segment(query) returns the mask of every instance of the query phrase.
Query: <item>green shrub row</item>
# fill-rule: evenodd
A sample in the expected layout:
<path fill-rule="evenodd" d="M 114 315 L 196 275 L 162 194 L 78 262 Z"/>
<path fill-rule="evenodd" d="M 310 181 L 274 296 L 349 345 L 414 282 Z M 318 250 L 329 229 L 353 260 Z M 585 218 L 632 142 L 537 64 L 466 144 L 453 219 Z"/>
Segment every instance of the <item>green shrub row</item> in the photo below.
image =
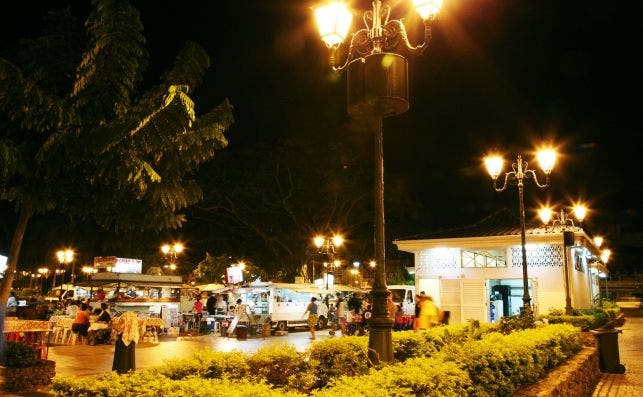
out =
<path fill-rule="evenodd" d="M 380 370 L 371 370 L 369 374 L 357 377 L 342 377 L 332 382 L 331 387 L 311 393 L 316 397 L 327 397 L 350 394 L 352 396 L 467 396 L 510 396 L 521 386 L 533 383 L 547 371 L 581 349 L 580 337 L 577 329 L 569 325 L 555 325 L 515 332 L 510 335 L 491 333 L 478 340 L 468 340 L 462 344 L 446 344 L 443 349 L 429 358 L 413 358 L 401 363 L 385 367 Z"/>
<path fill-rule="evenodd" d="M 590 315 L 566 316 L 567 315 L 555 316 L 551 315 L 546 317 L 550 324 L 556 324 L 567 323 L 579 328 L 584 332 L 594 329 L 598 328 L 604 325 L 608 322 L 608 317 L 604 312 L 600 312 Z"/>
<path fill-rule="evenodd" d="M 91 378 L 54 377 L 52 390 L 56 395 L 75 396 L 98 396 L 115 397 L 131 395 L 205 395 L 191 391 L 202 387 L 210 393 L 225 384 L 226 396 L 259 395 L 296 395 L 300 392 L 323 396 L 338 395 L 350 390 L 359 395 L 358 389 L 370 395 L 463 395 L 465 391 L 477 395 L 493 395 L 516 389 L 516 385 L 531 382 L 544 372 L 580 348 L 578 331 L 570 325 L 558 325 L 517 332 L 506 337 L 494 331 L 494 327 L 471 324 L 467 326 L 440 327 L 416 334 L 412 332 L 394 333 L 394 349 L 400 363 L 369 370 L 366 337 L 350 337 L 330 339 L 313 344 L 306 353 L 299 353 L 290 345 L 273 345 L 260 349 L 255 353 L 199 351 L 189 358 L 169 361 L 161 366 L 124 375 L 109 374 Z"/>

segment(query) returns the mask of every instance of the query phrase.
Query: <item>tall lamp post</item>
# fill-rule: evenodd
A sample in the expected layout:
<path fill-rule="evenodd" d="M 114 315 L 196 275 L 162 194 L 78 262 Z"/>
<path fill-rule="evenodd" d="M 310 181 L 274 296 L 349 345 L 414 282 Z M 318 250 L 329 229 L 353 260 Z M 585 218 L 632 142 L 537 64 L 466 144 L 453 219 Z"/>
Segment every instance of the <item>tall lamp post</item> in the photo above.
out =
<path fill-rule="evenodd" d="M 330 237 L 319 235 L 314 237 L 313 240 L 314 245 L 318 248 L 318 254 L 328 255 L 329 261 L 323 263 L 326 268 L 326 289 L 328 290 L 329 286 L 328 275 L 329 270 L 332 270 L 334 276 L 334 268 L 339 266 L 340 262 L 335 259 L 336 249 L 342 246 L 344 241 L 343 237 L 338 234 Z M 314 281 L 314 263 L 313 265 L 313 283 Z"/>
<path fill-rule="evenodd" d="M 40 280 L 40 292 L 42 295 L 43 287 L 43 280 L 44 278 L 48 278 L 49 273 L 49 269 L 45 267 L 42 267 L 37 270 L 39 274 Z"/>
<path fill-rule="evenodd" d="M 556 158 L 556 154 L 554 150 L 550 149 L 542 149 L 537 154 L 537 160 L 542 170 L 546 176 L 546 182 L 542 185 L 538 180 L 536 172 L 532 169 L 528 169 L 528 163 L 522 159 L 522 155 L 518 155 L 516 162 L 512 164 L 512 171 L 504 173 L 504 181 L 502 186 L 498 187 L 497 182 L 498 178 L 502 171 L 504 161 L 501 156 L 495 155 L 489 156 L 484 160 L 488 171 L 493 181 L 493 187 L 498 192 L 504 191 L 507 187 L 509 182 L 516 184 L 518 188 L 521 238 L 522 262 L 523 290 L 523 315 L 531 314 L 531 299 L 529 293 L 526 247 L 525 215 L 524 202 L 524 184 L 526 180 L 532 179 L 539 188 L 544 188 L 548 186 L 549 182 L 549 176 L 554 166 Z"/>
<path fill-rule="evenodd" d="M 564 281 L 565 291 L 565 311 L 566 315 L 573 315 L 573 310 L 571 302 L 570 290 L 569 269 L 567 247 L 574 244 L 574 232 L 582 230 L 580 226 L 576 226 L 571 216 L 562 209 L 558 213 L 554 213 L 550 207 L 543 207 L 538 212 L 542 222 L 553 230 L 558 227 L 563 232 Z M 584 219 L 588 210 L 584 205 L 578 204 L 573 207 L 574 218 L 581 224 Z"/>
<path fill-rule="evenodd" d="M 183 244 L 179 243 L 175 243 L 171 245 L 167 244 L 162 245 L 161 250 L 167 262 L 163 267 L 171 271 L 175 271 L 177 269 L 178 255 L 183 252 L 184 248 Z"/>
<path fill-rule="evenodd" d="M 393 361 L 392 337 L 393 313 L 388 314 L 385 260 L 384 192 L 383 136 L 382 128 L 383 118 L 401 114 L 409 109 L 408 82 L 408 63 L 405 55 L 421 54 L 427 47 L 431 37 L 431 26 L 442 4 L 442 0 L 413 0 L 414 7 L 424 22 L 424 42 L 414 47 L 409 41 L 405 27 L 401 19 L 389 20 L 391 7 L 377 0 L 372 2 L 372 9 L 363 14 L 365 27 L 352 34 L 346 58 L 343 64 L 337 62 L 337 50 L 347 36 L 353 15 L 341 1 L 330 2 L 316 8 L 315 15 L 320 35 L 330 51 L 330 62 L 333 70 L 339 72 L 346 71 L 347 79 L 348 113 L 353 117 L 364 121 L 366 126 L 374 133 L 374 231 L 375 259 L 380 265 L 376 269 L 372 291 L 373 299 L 373 315 L 369 324 L 369 358 L 375 363 Z"/>
<path fill-rule="evenodd" d="M 611 250 L 609 249 L 604 249 L 601 253 L 601 260 L 604 264 L 606 267 L 611 255 Z M 608 284 L 607 276 L 606 274 L 605 281 L 605 291 L 606 299 L 610 300 L 609 299 Z M 596 245 L 599 247 L 602 244 L 603 240 L 601 236 L 600 239 L 601 244 Z M 601 300 L 601 304 L 602 306 L 602 302 Z M 596 242 L 596 237 L 595 240 Z"/>
<path fill-rule="evenodd" d="M 71 284 L 74 285 L 75 281 L 75 263 L 73 262 L 74 256 L 74 251 L 70 249 L 66 249 L 64 250 L 60 250 L 56 252 L 56 256 L 62 267 L 66 264 L 72 263 L 71 278 Z M 63 283 L 64 285 L 64 278 Z"/>

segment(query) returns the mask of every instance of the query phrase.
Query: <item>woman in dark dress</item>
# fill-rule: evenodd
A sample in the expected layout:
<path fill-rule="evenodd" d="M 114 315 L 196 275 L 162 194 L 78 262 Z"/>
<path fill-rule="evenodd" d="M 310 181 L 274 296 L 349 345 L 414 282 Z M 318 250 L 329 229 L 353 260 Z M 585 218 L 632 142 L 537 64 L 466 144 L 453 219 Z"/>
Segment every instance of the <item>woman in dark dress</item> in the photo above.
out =
<path fill-rule="evenodd" d="M 139 340 L 139 329 L 138 320 L 135 313 L 126 311 L 123 315 L 113 320 L 113 327 L 118 333 L 118 338 L 116 344 L 112 370 L 116 371 L 120 374 L 125 373 L 131 370 L 135 370 L 135 346 Z"/>

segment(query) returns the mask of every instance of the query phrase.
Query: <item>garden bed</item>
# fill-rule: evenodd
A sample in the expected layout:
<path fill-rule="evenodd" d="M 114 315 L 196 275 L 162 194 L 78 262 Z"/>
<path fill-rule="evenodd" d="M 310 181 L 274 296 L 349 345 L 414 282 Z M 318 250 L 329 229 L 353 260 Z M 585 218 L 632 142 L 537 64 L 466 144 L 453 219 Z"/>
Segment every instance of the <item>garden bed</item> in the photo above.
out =
<path fill-rule="evenodd" d="M 506 335 L 495 332 L 495 327 L 471 325 L 467 326 L 448 326 L 417 333 L 410 331 L 394 333 L 394 352 L 398 362 L 377 368 L 370 368 L 366 353 L 368 341 L 366 337 L 351 337 L 335 338 L 315 343 L 304 353 L 298 353 L 292 345 L 277 344 L 264 348 L 251 355 L 239 352 L 196 352 L 192 358 L 170 361 L 159 367 L 123 375 L 109 374 L 88 378 L 54 377 L 52 392 L 58 395 L 108 396 L 149 395 L 179 396 L 188 395 L 195 397 L 215 394 L 223 396 L 251 395 L 266 396 L 302 396 L 311 395 L 319 397 L 343 395 L 360 396 L 405 396 L 510 395 L 522 386 L 531 384 L 581 349 L 579 331 L 570 325 L 552 325 L 519 331 Z"/>
<path fill-rule="evenodd" d="M 52 379 L 55 375 L 55 362 L 50 360 L 37 360 L 33 366 L 21 368 L 6 367 L 0 366 L 0 389 L 10 391 L 17 391 L 30 390 L 51 384 Z"/>

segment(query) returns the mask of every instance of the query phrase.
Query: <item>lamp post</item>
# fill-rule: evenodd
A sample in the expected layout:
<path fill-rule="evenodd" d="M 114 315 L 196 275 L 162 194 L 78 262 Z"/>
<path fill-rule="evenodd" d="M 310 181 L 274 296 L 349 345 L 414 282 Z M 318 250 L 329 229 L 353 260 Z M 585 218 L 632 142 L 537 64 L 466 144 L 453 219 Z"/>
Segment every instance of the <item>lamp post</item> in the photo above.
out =
<path fill-rule="evenodd" d="M 64 274 L 65 270 L 63 269 L 55 269 L 53 272 L 52 290 L 54 290 L 56 286 L 56 281 L 57 275 L 62 274 Z"/>
<path fill-rule="evenodd" d="M 328 275 L 329 269 L 334 272 L 334 268 L 340 266 L 341 262 L 335 259 L 336 249 L 343 245 L 344 239 L 341 235 L 335 233 L 334 237 L 318 235 L 313 238 L 313 243 L 318 249 L 319 254 L 327 255 L 329 259 L 329 262 L 324 262 L 324 266 L 326 269 L 326 289 L 328 290 L 329 286 Z M 314 263 L 313 265 L 313 283 L 314 281 Z"/>
<path fill-rule="evenodd" d="M 91 275 L 97 272 L 97 269 L 91 266 L 85 266 L 82 268 L 82 272 L 85 273 L 86 279 L 88 281 Z"/>
<path fill-rule="evenodd" d="M 43 287 L 43 279 L 48 277 L 49 271 L 49 269 L 45 267 L 42 267 L 37 270 L 39 274 L 40 280 L 40 293 L 42 293 Z"/>
<path fill-rule="evenodd" d="M 164 265 L 164 269 L 168 269 L 173 272 L 177 269 L 178 255 L 183 252 L 184 248 L 183 244 L 179 243 L 175 243 L 173 244 L 166 244 L 162 245 L 161 250 L 164 255 L 166 261 L 169 262 Z"/>
<path fill-rule="evenodd" d="M 611 255 L 611 250 L 609 249 L 604 249 L 601 253 L 601 260 L 604 264 L 606 268 Z M 607 276 L 606 274 L 605 281 L 605 291 L 606 299 L 609 299 L 608 284 Z M 599 248 L 603 241 L 602 237 L 597 237 L 594 239 L 600 238 L 600 240 L 601 244 L 597 244 Z M 602 305 L 602 300 L 601 303 Z"/>
<path fill-rule="evenodd" d="M 65 264 L 72 263 L 71 278 L 71 284 L 74 285 L 75 281 L 75 264 L 73 261 L 74 255 L 74 251 L 70 249 L 63 249 L 65 250 L 60 250 L 56 252 L 56 256 L 61 266 L 64 266 Z M 64 278 L 63 283 L 64 285 Z"/>
<path fill-rule="evenodd" d="M 529 292 L 526 247 L 525 216 L 524 201 L 524 184 L 526 180 L 532 179 L 539 188 L 546 188 L 549 184 L 549 176 L 555 163 L 556 157 L 555 151 L 551 149 L 542 149 L 537 154 L 537 160 L 542 170 L 546 176 L 546 183 L 542 184 L 538 181 L 536 172 L 532 169 L 528 169 L 528 163 L 522 159 L 522 155 L 518 155 L 516 162 L 512 164 L 512 171 L 506 172 L 504 176 L 504 181 L 502 186 L 498 188 L 497 181 L 499 176 L 502 171 L 504 161 L 501 156 L 496 155 L 488 156 L 485 160 L 485 164 L 490 175 L 493 181 L 493 187 L 498 192 L 504 191 L 507 187 L 509 182 L 515 182 L 518 188 L 519 196 L 520 227 L 521 233 L 522 266 L 523 286 L 523 315 L 531 314 L 531 300 Z"/>
<path fill-rule="evenodd" d="M 373 315 L 369 324 L 369 357 L 374 363 L 393 361 L 392 336 L 393 321 L 388 313 L 385 260 L 383 132 L 382 128 L 383 118 L 401 114 L 409 109 L 408 84 L 408 63 L 405 55 L 419 55 L 426 49 L 431 37 L 431 26 L 442 4 L 442 0 L 413 0 L 414 8 L 424 22 L 424 42 L 414 47 L 409 41 L 405 27 L 401 19 L 389 19 L 391 7 L 378 0 L 373 0 L 371 9 L 362 14 L 365 27 L 352 34 L 345 62 L 341 64 L 337 63 L 337 50 L 347 36 L 353 15 L 341 1 L 327 3 L 314 9 L 320 36 L 330 50 L 330 62 L 333 70 L 347 73 L 348 112 L 352 117 L 362 120 L 374 135 L 374 233 L 375 259 L 382 265 L 377 267 L 372 290 L 373 300 Z"/>
<path fill-rule="evenodd" d="M 565 298 L 565 311 L 566 315 L 573 315 L 573 310 L 571 302 L 568 257 L 567 249 L 568 245 L 573 244 L 573 232 L 583 230 L 579 227 L 576 227 L 572 218 L 562 208 L 559 213 L 554 213 L 550 207 L 544 207 L 539 210 L 539 216 L 544 224 L 549 226 L 551 221 L 551 229 L 558 227 L 562 230 L 563 236 L 563 250 L 564 262 L 563 266 L 564 274 Z M 574 216 L 579 223 L 582 223 L 587 213 L 587 208 L 581 204 L 573 206 L 573 212 Z"/>

